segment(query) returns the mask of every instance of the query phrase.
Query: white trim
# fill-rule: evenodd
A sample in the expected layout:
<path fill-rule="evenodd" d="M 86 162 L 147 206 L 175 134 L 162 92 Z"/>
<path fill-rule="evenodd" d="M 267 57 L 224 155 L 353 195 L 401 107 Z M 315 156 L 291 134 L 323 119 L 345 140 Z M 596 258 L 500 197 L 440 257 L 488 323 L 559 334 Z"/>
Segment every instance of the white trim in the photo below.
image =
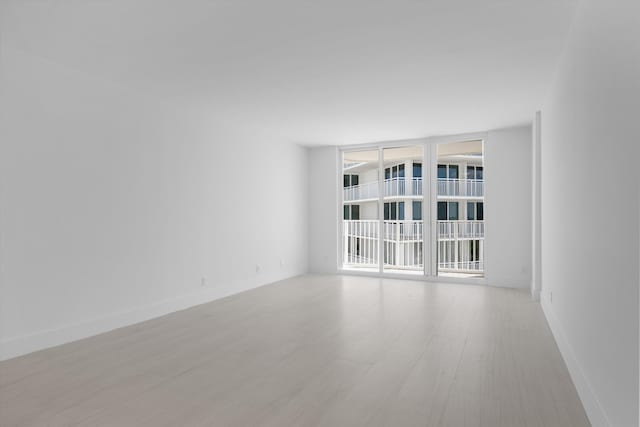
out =
<path fill-rule="evenodd" d="M 541 256 L 541 155 L 541 111 L 535 113 L 532 129 L 532 225 L 532 245 L 531 260 L 532 264 L 531 285 L 531 292 L 532 298 L 536 301 L 540 301 L 542 275 Z"/>
<path fill-rule="evenodd" d="M 550 305 L 547 298 L 542 298 L 541 305 L 549 326 L 558 347 L 567 367 L 570 375 L 590 422 L 593 427 L 610 427 L 611 424 L 590 383 L 578 361 L 570 344 L 567 340 L 563 330 Z"/>
<path fill-rule="evenodd" d="M 145 321 L 202 304 L 269 284 L 302 274 L 298 272 L 282 277 L 273 277 L 260 281 L 253 279 L 224 286 L 220 286 L 201 292 L 196 292 L 180 296 L 167 300 L 160 301 L 85 321 L 35 333 L 29 335 L 14 337 L 0 342 L 0 361 L 12 358 L 86 338 Z"/>

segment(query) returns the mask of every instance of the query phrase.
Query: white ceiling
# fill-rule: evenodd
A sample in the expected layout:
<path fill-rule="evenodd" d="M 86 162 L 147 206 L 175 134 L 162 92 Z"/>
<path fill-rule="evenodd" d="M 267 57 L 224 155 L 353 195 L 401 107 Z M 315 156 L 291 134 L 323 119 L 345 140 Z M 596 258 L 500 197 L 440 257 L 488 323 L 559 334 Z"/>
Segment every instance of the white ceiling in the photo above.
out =
<path fill-rule="evenodd" d="M 14 1 L 3 15 L 2 42 L 69 66 L 117 82 L 141 92 L 168 99 L 178 106 L 198 107 L 211 116 L 211 121 L 244 128 L 257 138 L 262 136 L 311 145 L 346 144 L 478 131 L 529 122 L 546 92 L 571 21 L 576 0 L 396 0 L 388 1 L 366 0 L 230 0 L 226 1 L 164 0 L 134 0 L 76 1 Z"/>

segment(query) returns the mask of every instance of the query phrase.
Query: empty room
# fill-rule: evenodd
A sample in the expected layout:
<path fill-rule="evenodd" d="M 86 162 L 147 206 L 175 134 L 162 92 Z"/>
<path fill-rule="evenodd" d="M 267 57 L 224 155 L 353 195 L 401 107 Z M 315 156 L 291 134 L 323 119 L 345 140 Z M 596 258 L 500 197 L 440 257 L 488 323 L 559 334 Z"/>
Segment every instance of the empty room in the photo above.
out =
<path fill-rule="evenodd" d="M 638 427 L 640 423 L 640 2 L 636 0 L 0 0 L 0 426 L 263 426 Z"/>

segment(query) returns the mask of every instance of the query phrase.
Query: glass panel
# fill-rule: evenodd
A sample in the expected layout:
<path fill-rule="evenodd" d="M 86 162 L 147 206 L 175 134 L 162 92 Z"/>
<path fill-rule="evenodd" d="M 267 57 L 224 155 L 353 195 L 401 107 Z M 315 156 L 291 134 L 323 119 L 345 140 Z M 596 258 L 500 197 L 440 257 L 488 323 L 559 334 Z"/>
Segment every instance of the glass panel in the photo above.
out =
<path fill-rule="evenodd" d="M 475 173 L 475 167 L 473 166 L 467 166 L 467 179 L 475 179 L 476 174 Z"/>
<path fill-rule="evenodd" d="M 379 168 L 378 149 L 361 151 L 345 152 L 343 156 L 343 173 L 345 177 L 343 190 L 344 216 L 342 227 L 342 267 L 346 269 L 354 269 L 379 272 L 379 249 L 380 223 L 378 213 L 379 193 L 378 172 Z"/>
<path fill-rule="evenodd" d="M 458 202 L 450 202 L 448 206 L 449 216 L 448 214 L 448 219 L 451 220 L 458 220 Z"/>
<path fill-rule="evenodd" d="M 438 167 L 438 179 L 446 179 L 447 177 L 447 169 L 446 165 L 439 164 Z"/>
<path fill-rule="evenodd" d="M 438 202 L 437 211 L 438 209 L 438 220 L 441 221 L 446 221 L 447 219 L 447 202 Z"/>
<path fill-rule="evenodd" d="M 359 215 L 360 210 L 360 206 L 358 205 L 352 205 L 351 210 L 351 218 L 349 219 L 355 220 L 359 220 L 360 218 L 360 213 Z"/>
<path fill-rule="evenodd" d="M 412 204 L 412 219 L 415 220 L 422 220 L 422 202 L 418 201 L 413 201 Z"/>
<path fill-rule="evenodd" d="M 484 233 L 483 221 L 484 217 L 483 206 L 484 194 L 483 169 L 483 141 L 478 140 L 439 144 L 437 145 L 438 178 L 445 177 L 457 181 L 438 182 L 437 193 L 437 219 L 435 224 L 438 242 L 435 246 L 437 252 L 434 256 L 437 268 L 437 275 L 456 277 L 483 277 L 484 255 L 483 251 Z M 447 165 L 446 170 L 441 167 Z"/>
<path fill-rule="evenodd" d="M 413 165 L 413 178 L 421 178 L 422 176 L 422 163 L 418 163 L 414 162 Z"/>
<path fill-rule="evenodd" d="M 385 191 L 384 196 L 390 200 L 385 203 L 388 207 L 389 215 L 385 217 L 382 243 L 384 248 L 383 271 L 388 272 L 407 274 L 422 274 L 424 270 L 423 249 L 423 225 L 420 200 L 423 196 L 422 167 L 423 159 L 423 146 L 418 146 L 388 148 L 383 150 L 383 160 L 385 168 L 391 168 L 391 179 L 385 179 Z M 416 209 L 416 202 L 420 207 Z"/>

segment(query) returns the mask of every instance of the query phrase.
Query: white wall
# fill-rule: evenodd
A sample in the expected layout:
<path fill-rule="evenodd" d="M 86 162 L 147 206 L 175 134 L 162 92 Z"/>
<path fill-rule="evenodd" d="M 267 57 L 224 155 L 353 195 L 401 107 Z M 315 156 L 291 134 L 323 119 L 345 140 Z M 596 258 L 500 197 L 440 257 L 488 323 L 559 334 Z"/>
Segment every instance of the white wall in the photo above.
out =
<path fill-rule="evenodd" d="M 531 144 L 532 138 L 530 126 L 519 127 L 489 131 L 485 145 L 485 262 L 487 281 L 490 285 L 523 288 L 530 288 L 531 278 L 532 207 L 531 200 L 532 177 L 531 168 Z"/>
<path fill-rule="evenodd" d="M 612 2 L 601 0 L 585 0 L 577 17 L 551 92 L 542 110 L 542 304 L 593 426 L 638 426 L 638 234 L 638 206 L 640 119 L 640 3 L 635 0 Z"/>
<path fill-rule="evenodd" d="M 336 273 L 338 260 L 338 235 L 337 220 L 339 212 L 338 201 L 338 185 L 342 186 L 342 181 L 338 182 L 338 150 L 334 147 L 318 147 L 309 149 L 309 268 L 312 273 Z"/>
<path fill-rule="evenodd" d="M 307 271 L 307 149 L 291 144 L 279 144 L 266 140 L 251 140 L 217 129 L 204 114 L 177 110 L 125 88 L 3 46 L 0 107 L 0 233 L 1 287 L 0 310 L 0 358 L 5 358 L 117 327 Z"/>

